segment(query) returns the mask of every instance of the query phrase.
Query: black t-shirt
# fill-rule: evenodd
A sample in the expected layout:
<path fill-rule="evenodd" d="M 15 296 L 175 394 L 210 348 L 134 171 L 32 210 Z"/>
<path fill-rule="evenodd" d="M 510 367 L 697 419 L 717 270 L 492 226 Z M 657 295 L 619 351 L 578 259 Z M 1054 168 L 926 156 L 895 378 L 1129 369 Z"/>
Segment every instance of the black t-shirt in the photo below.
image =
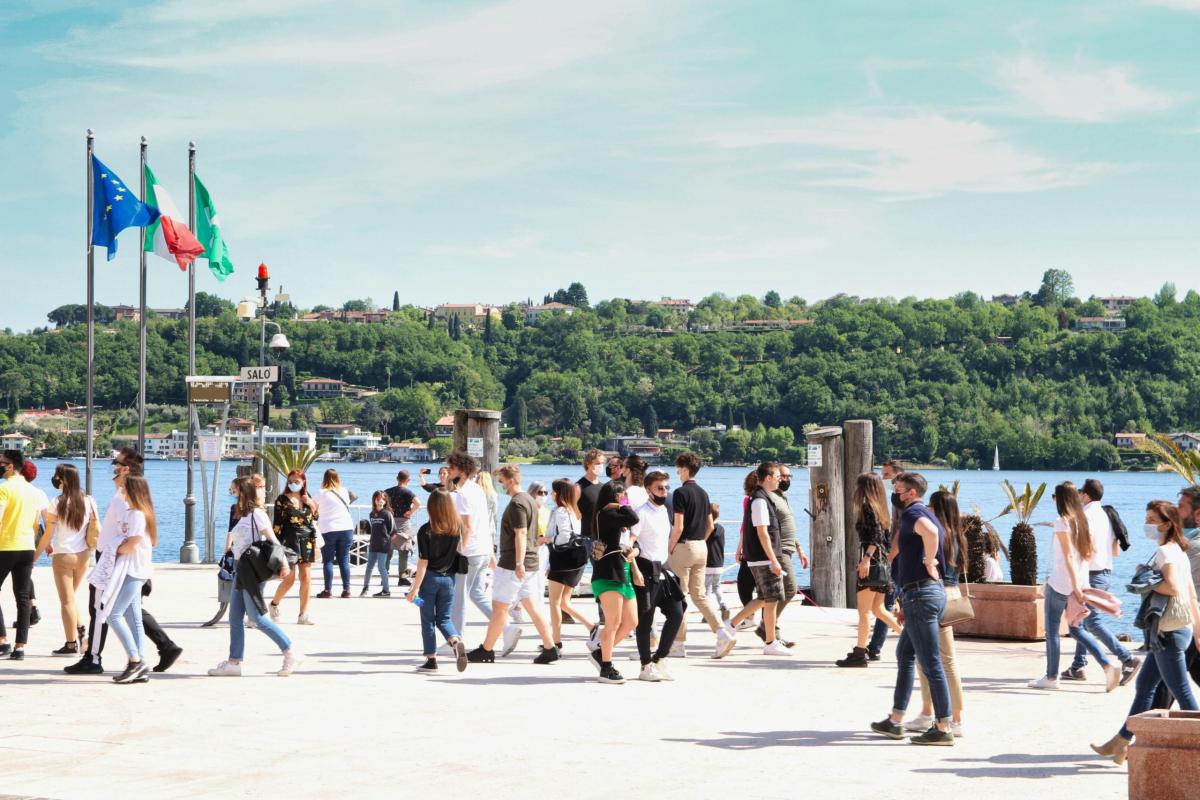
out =
<path fill-rule="evenodd" d="M 637 524 L 639 520 L 638 514 L 628 506 L 603 509 L 598 516 L 597 521 L 596 539 L 603 543 L 605 552 L 602 558 L 593 560 L 593 580 L 601 579 L 625 582 L 624 569 L 626 562 L 621 553 L 621 540 L 623 532 Z"/>
<path fill-rule="evenodd" d="M 586 538 L 594 538 L 593 527 L 594 514 L 599 494 L 603 484 L 599 482 L 593 483 L 584 477 L 576 481 L 581 490 L 578 505 L 581 517 L 581 535 Z"/>
<path fill-rule="evenodd" d="M 392 513 L 398 517 L 406 513 L 411 509 L 413 501 L 415 497 L 412 491 L 407 488 L 398 485 L 390 488 L 385 491 L 389 501 L 389 505 Z"/>
<path fill-rule="evenodd" d="M 428 522 L 418 530 L 417 539 L 418 558 L 428 562 L 427 571 L 440 575 L 455 575 L 457 571 L 457 550 L 460 540 L 459 535 L 433 535 Z"/>
<path fill-rule="evenodd" d="M 672 505 L 674 514 L 683 514 L 683 527 L 680 541 L 703 541 L 707 533 L 710 516 L 710 500 L 707 492 L 693 480 L 689 480 L 675 490 L 672 496 Z"/>
<path fill-rule="evenodd" d="M 394 519 L 392 514 L 386 510 L 376 511 L 372 510 L 368 519 L 370 527 L 369 551 L 375 553 L 387 553 L 391 551 L 391 544 L 390 537 L 394 530 Z"/>
<path fill-rule="evenodd" d="M 714 528 L 706 543 L 708 552 L 706 566 L 708 568 L 720 568 L 724 566 L 725 535 L 725 531 L 722 525 L 718 524 L 714 524 Z"/>

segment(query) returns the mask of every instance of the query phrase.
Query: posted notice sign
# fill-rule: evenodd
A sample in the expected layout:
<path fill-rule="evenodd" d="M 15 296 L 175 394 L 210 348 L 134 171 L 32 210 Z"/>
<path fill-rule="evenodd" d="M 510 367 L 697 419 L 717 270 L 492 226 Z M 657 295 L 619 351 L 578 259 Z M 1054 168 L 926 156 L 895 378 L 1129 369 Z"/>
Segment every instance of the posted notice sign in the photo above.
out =
<path fill-rule="evenodd" d="M 822 456 L 822 446 L 819 444 L 809 444 L 807 447 L 807 465 L 810 467 L 820 467 L 823 465 Z"/>
<path fill-rule="evenodd" d="M 279 366 L 265 366 L 243 367 L 240 370 L 240 378 L 242 382 L 260 382 L 273 383 L 278 382 L 280 377 Z"/>
<path fill-rule="evenodd" d="M 466 441 L 467 443 L 467 454 L 472 457 L 477 458 L 482 458 L 484 453 L 484 438 L 468 437 Z"/>
<path fill-rule="evenodd" d="M 199 452 L 199 457 L 201 462 L 215 462 L 220 460 L 222 455 L 222 441 L 223 437 L 220 434 L 211 432 L 200 432 L 198 436 Z"/>

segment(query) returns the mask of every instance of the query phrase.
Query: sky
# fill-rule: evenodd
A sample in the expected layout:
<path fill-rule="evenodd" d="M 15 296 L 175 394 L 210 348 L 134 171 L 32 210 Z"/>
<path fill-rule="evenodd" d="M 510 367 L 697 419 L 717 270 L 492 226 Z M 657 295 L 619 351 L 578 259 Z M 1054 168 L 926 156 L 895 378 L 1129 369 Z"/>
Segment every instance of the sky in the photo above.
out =
<path fill-rule="evenodd" d="M 0 263 L 6 288 L 0 327 L 28 331 L 58 304 L 85 302 L 86 206 L 85 131 L 95 129 L 97 156 L 126 181 L 137 185 L 139 136 L 149 139 L 149 164 L 180 206 L 186 206 L 187 144 L 197 143 L 197 170 L 215 201 L 237 272 L 220 284 L 200 261 L 197 288 L 237 301 L 252 292 L 258 262 L 302 308 L 360 298 L 418 304 L 520 301 L 581 281 L 593 299 L 778 292 L 812 301 L 838 293 L 897 297 L 1035 291 L 1048 267 L 1071 271 L 1079 295 L 1150 295 L 1168 280 L 1184 290 L 1198 287 L 1200 179 L 1200 0 L 1111 0 L 1002 3 L 760 0 L 413 2 L 409 0 L 206 0 L 90 3 L 77 0 L 7 0 L 0 5 L 0 198 Z M 97 254 L 97 301 L 137 303 L 137 235 L 127 230 L 113 262 Z M 188 288 L 178 267 L 150 255 L 149 305 L 181 308 Z"/>

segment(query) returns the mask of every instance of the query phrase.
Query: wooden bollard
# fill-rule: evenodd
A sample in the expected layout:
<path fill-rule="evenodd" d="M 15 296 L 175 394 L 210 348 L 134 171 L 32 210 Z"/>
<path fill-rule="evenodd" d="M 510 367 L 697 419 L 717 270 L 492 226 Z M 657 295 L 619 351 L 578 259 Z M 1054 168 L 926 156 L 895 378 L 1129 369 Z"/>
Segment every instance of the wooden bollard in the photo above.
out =
<path fill-rule="evenodd" d="M 873 471 L 873 422 L 869 420 L 849 420 L 844 423 L 844 516 L 846 572 L 846 597 L 847 607 L 855 608 L 857 600 L 857 564 L 860 558 L 861 549 L 856 527 L 857 513 L 853 506 L 853 492 L 859 474 Z"/>
<path fill-rule="evenodd" d="M 454 412 L 453 450 L 467 452 L 479 461 L 481 470 L 494 474 L 499 464 L 499 429 L 501 417 L 501 411 L 482 409 L 459 409 Z"/>
<path fill-rule="evenodd" d="M 811 570 L 813 598 L 818 605 L 826 607 L 846 607 L 846 552 L 844 482 L 842 428 L 825 426 L 806 435 L 809 447 L 819 446 L 819 464 L 810 456 L 808 469 L 810 484 L 809 504 L 811 535 Z"/>

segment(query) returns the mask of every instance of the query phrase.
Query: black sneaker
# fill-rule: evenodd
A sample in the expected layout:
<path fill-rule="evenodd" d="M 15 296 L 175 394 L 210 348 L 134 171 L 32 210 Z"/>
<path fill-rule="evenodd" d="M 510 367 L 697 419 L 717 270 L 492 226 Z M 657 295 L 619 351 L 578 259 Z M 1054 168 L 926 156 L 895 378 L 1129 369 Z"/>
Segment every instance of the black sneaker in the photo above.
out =
<path fill-rule="evenodd" d="M 867 668 L 869 659 L 866 650 L 855 646 L 846 657 L 835 662 L 836 666 L 844 668 Z"/>
<path fill-rule="evenodd" d="M 533 661 L 534 664 L 550 664 L 559 660 L 560 656 L 557 648 L 553 647 L 547 648 L 543 647 L 541 652 Z"/>
<path fill-rule="evenodd" d="M 391 596 L 391 591 L 381 591 L 374 594 L 373 597 L 386 598 Z"/>
<path fill-rule="evenodd" d="M 601 671 L 598 677 L 598 682 L 609 684 L 622 684 L 626 681 L 617 670 L 610 665 L 606 667 L 602 667 Z"/>
<path fill-rule="evenodd" d="M 1083 682 L 1087 680 L 1085 670 L 1082 668 L 1070 667 L 1062 672 L 1060 675 L 1060 680 L 1078 682 Z"/>
<path fill-rule="evenodd" d="M 369 589 L 364 587 L 360 592 L 360 597 L 362 597 L 366 596 L 369 590 Z M 345 593 L 343 593 L 343 596 L 345 596 Z"/>
<path fill-rule="evenodd" d="M 50 653 L 54 656 L 79 656 L 79 647 L 77 642 L 67 642 L 60 648 L 55 650 Z"/>
<path fill-rule="evenodd" d="M 868 661 L 878 661 L 882 658 L 879 652 L 868 649 L 867 654 Z"/>
<path fill-rule="evenodd" d="M 412 584 L 411 580 L 405 578 L 401 578 L 397 580 L 397 585 L 403 587 L 407 586 L 411 586 Z"/>
<path fill-rule="evenodd" d="M 756 628 L 754 632 L 756 636 L 765 643 L 765 627 L 761 622 Z"/>
<path fill-rule="evenodd" d="M 464 672 L 468 664 L 468 655 L 461 638 L 456 640 L 452 647 L 455 654 L 457 672 Z"/>
<path fill-rule="evenodd" d="M 495 655 L 494 650 L 487 650 L 481 645 L 467 653 L 467 661 L 470 663 L 495 663 Z"/>
<path fill-rule="evenodd" d="M 25 655 L 23 649 L 13 649 L 9 656 L 9 660 L 20 661 L 24 660 Z"/>
<path fill-rule="evenodd" d="M 896 740 L 904 739 L 906 736 L 904 729 L 900 724 L 892 721 L 890 717 L 878 722 L 872 722 L 870 726 L 872 731 L 883 735 L 889 738 Z"/>
<path fill-rule="evenodd" d="M 930 727 L 926 732 L 914 737 L 909 738 L 910 743 L 916 745 L 939 746 L 954 746 L 954 735 L 949 731 L 941 731 L 935 726 Z"/>
<path fill-rule="evenodd" d="M 340 596 L 343 600 L 351 597 L 351 592 L 347 589 L 342 591 Z M 365 595 L 365 590 L 364 593 Z"/>
<path fill-rule="evenodd" d="M 1118 685 L 1123 686 L 1133 679 L 1142 664 L 1141 658 L 1132 657 L 1122 664 L 1122 668 L 1121 677 Z"/>
<path fill-rule="evenodd" d="M 37 606 L 35 604 L 31 609 L 29 625 L 32 626 L 37 625 L 41 620 L 41 616 Z"/>
<path fill-rule="evenodd" d="M 12 651 L 12 646 L 8 643 L 0 644 L 0 656 L 7 655 Z"/>
<path fill-rule="evenodd" d="M 137 682 L 141 682 L 149 676 L 150 669 L 143 660 L 139 662 L 129 662 L 122 673 L 112 678 L 114 682 L 120 684 Z"/>
<path fill-rule="evenodd" d="M 94 660 L 89 654 L 85 654 L 79 661 L 64 668 L 64 672 L 68 674 L 103 674 L 104 671 L 101 660 Z"/>
<path fill-rule="evenodd" d="M 438 672 L 438 666 L 435 657 L 428 657 L 424 663 L 416 669 L 418 672 L 429 673 Z"/>
<path fill-rule="evenodd" d="M 162 673 L 169 669 L 178 659 L 184 650 L 176 645 L 174 645 L 159 652 L 159 663 L 153 669 L 154 672 Z"/>
<path fill-rule="evenodd" d="M 601 652 L 600 648 L 589 649 L 588 656 L 589 661 L 599 670 L 602 670 L 601 656 Z"/>

